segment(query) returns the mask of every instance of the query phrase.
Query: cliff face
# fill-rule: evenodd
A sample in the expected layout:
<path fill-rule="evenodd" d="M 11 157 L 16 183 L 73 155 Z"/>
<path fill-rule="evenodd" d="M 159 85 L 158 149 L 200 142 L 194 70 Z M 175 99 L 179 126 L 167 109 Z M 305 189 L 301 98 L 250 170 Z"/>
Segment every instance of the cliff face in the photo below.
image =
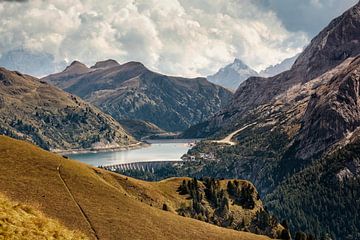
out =
<path fill-rule="evenodd" d="M 20 139 L 25 139 L 34 143 L 46 149 L 55 150 L 86 149 L 92 149 L 113 148 L 125 146 L 135 142 L 135 140 L 123 130 L 122 126 L 109 116 L 103 113 L 91 105 L 86 103 L 79 98 L 65 92 L 33 77 L 16 72 L 12 72 L 0 67 L 0 133 Z"/>
<path fill-rule="evenodd" d="M 326 83 L 320 86 L 316 92 L 311 96 L 305 113 L 302 119 L 303 125 L 297 138 L 299 143 L 297 156 L 304 158 L 310 157 L 318 152 L 322 152 L 342 138 L 349 136 L 360 126 L 360 103 L 359 99 L 360 89 L 360 56 L 348 63 L 343 63 L 347 66 L 337 73 Z"/>
<path fill-rule="evenodd" d="M 126 120 L 143 120 L 153 123 L 163 129 L 169 131 L 181 131 L 195 124 L 205 120 L 225 106 L 228 102 L 232 95 L 230 91 L 209 82 L 203 78 L 188 79 L 184 78 L 167 76 L 150 71 L 143 64 L 136 62 L 131 62 L 121 65 L 111 60 L 96 63 L 93 67 L 75 74 L 68 74 L 70 67 L 63 72 L 51 75 L 42 79 L 78 96 L 97 106 L 105 112 L 109 114 L 119 121 Z"/>

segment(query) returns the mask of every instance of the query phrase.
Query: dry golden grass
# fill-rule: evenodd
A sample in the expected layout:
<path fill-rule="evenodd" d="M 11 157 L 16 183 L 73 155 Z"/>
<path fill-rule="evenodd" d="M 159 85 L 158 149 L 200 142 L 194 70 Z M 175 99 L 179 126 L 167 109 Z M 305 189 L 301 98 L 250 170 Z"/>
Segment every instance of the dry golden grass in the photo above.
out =
<path fill-rule="evenodd" d="M 46 217 L 40 212 L 31 207 L 23 204 L 19 204 L 11 201 L 0 194 L 0 239 L 25 239 L 29 240 L 56 239 L 88 239 L 87 236 L 77 231 L 71 231 L 66 228 L 57 221 Z"/>
<path fill-rule="evenodd" d="M 58 220 L 72 230 L 79 230 L 87 234 L 91 238 L 95 238 L 92 229 L 93 228 L 100 239 L 197 239 L 201 240 L 218 239 L 240 239 L 244 240 L 269 239 L 268 237 L 226 229 L 192 219 L 179 216 L 175 213 L 163 211 L 159 209 L 164 202 L 168 202 L 175 209 L 177 204 L 183 200 L 183 196 L 177 195 L 176 190 L 181 179 L 171 179 L 155 183 L 150 183 L 126 177 L 99 169 L 90 166 L 76 161 L 65 159 L 60 156 L 44 151 L 28 143 L 1 136 L 0 137 L 0 191 L 11 199 L 36 207 L 50 217 Z M 60 165 L 60 174 L 68 188 L 83 211 L 88 220 L 84 218 L 60 177 L 57 169 Z"/>

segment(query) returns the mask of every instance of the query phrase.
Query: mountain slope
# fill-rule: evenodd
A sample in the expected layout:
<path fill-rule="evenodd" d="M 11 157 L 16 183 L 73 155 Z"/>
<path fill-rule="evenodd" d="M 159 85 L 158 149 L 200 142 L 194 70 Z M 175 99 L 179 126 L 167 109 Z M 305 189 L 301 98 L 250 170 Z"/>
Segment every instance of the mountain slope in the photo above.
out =
<path fill-rule="evenodd" d="M 256 71 L 252 69 L 241 61 L 240 59 L 235 59 L 234 62 L 222 68 L 216 73 L 214 75 L 208 76 L 206 77 L 209 81 L 229 89 L 233 90 L 237 89 L 240 84 L 250 77 L 259 75 Z"/>
<path fill-rule="evenodd" d="M 12 72 L 0 67 L 0 133 L 21 139 L 25 139 L 37 144 L 43 148 L 52 150 L 89 149 L 97 149 L 123 147 L 135 142 L 114 119 L 76 97 L 33 77 L 16 72 Z"/>
<path fill-rule="evenodd" d="M 25 202 L 31 206 L 36 206 L 48 216 L 64 223 L 68 228 L 84 232 L 92 239 L 191 239 L 242 239 L 247 240 L 270 239 L 263 236 L 221 228 L 196 220 L 179 216 L 171 212 L 160 210 L 161 206 L 168 200 L 170 207 L 180 199 L 185 198 L 175 192 L 181 179 L 164 181 L 156 183 L 145 182 L 129 178 L 61 157 L 38 148 L 28 143 L 0 136 L 0 172 L 0 192 L 12 199 L 21 202 Z"/>
<path fill-rule="evenodd" d="M 17 239 L 21 236 L 22 239 L 32 240 L 47 239 L 50 237 L 53 239 L 88 239 L 85 235 L 77 231 L 70 231 L 58 222 L 45 216 L 40 212 L 29 206 L 11 201 L 7 198 L 1 195 L 0 196 L 0 237 L 3 239 Z"/>
<path fill-rule="evenodd" d="M 212 155 L 218 161 L 203 161 L 199 164 L 194 164 L 186 169 L 190 176 L 206 176 L 249 179 L 256 185 L 262 196 L 270 195 L 268 204 L 275 213 L 289 220 L 293 229 L 310 230 L 317 234 L 332 233 L 336 239 L 358 239 L 357 230 L 359 224 L 353 213 L 359 210 L 351 204 L 357 204 L 356 198 L 359 186 L 356 181 L 359 177 L 357 154 L 358 150 L 351 147 L 345 158 L 332 157 L 332 160 L 322 160 L 338 149 L 346 148 L 352 139 L 359 139 L 360 134 L 358 130 L 360 126 L 359 116 L 360 42 L 360 1 L 355 6 L 333 21 L 317 36 L 298 58 L 291 70 L 271 78 L 251 78 L 242 84 L 237 91 L 232 102 L 212 119 L 193 127 L 184 133 L 189 137 L 198 136 L 208 136 L 214 139 L 220 139 L 250 124 L 248 128 L 236 134 L 233 139 L 237 144 L 233 146 L 208 141 L 199 144 L 188 153 L 195 156 L 200 153 Z M 335 180 L 339 177 L 344 179 L 351 176 L 351 181 L 343 185 Z M 341 214 L 338 226 L 334 217 L 336 213 Z M 354 194 L 346 200 L 343 194 Z M 319 209 L 312 208 L 319 203 Z M 351 219 L 347 225 L 347 219 Z"/>
<path fill-rule="evenodd" d="M 95 105 L 119 121 L 124 120 L 142 120 L 151 122 L 163 129 L 169 131 L 180 131 L 185 129 L 192 125 L 205 120 L 211 116 L 227 103 L 233 94 L 230 91 L 208 82 L 205 78 L 188 79 L 163 75 L 150 71 L 142 63 L 131 62 L 121 65 L 113 60 L 108 60 L 96 64 L 90 68 L 75 62 L 62 72 L 48 76 L 44 80 L 78 96 Z"/>
<path fill-rule="evenodd" d="M 330 154 L 315 162 L 292 176 L 279 186 L 266 199 L 268 209 L 278 216 L 289 219 L 289 226 L 293 229 L 309 230 L 318 236 L 322 236 L 327 233 L 334 239 L 340 239 L 355 240 L 360 238 L 360 220 L 355 216 L 360 210 L 359 206 L 360 192 L 360 142 L 359 133 L 356 133 L 357 137 L 349 139 L 349 143 L 344 147 L 337 149 Z"/>
<path fill-rule="evenodd" d="M 146 121 L 138 120 L 121 120 L 120 124 L 123 126 L 126 131 L 136 138 L 139 139 L 146 137 L 156 136 L 159 135 L 163 134 L 167 134 L 167 132 L 157 126 L 156 125 Z"/>

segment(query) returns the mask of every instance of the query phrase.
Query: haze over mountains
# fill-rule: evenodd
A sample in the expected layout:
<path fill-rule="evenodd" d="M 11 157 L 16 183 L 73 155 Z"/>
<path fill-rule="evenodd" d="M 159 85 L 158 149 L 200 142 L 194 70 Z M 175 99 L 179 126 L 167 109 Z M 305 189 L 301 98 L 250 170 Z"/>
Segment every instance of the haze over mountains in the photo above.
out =
<path fill-rule="evenodd" d="M 217 73 L 213 74 L 215 75 L 207 76 L 207 78 L 209 81 L 233 90 L 237 88 L 240 84 L 242 82 L 252 76 L 258 76 L 258 73 L 245 64 L 239 59 L 236 58 L 233 63 L 230 64 L 220 69 Z"/>
<path fill-rule="evenodd" d="M 108 60 L 100 62 L 89 68 L 80 62 L 75 61 L 62 72 L 45 77 L 44 80 L 80 97 L 89 102 L 97 106 L 105 112 L 109 114 L 119 121 L 124 120 L 141 120 L 148 121 L 167 131 L 181 131 L 195 124 L 207 119 L 226 105 L 232 96 L 230 91 L 209 82 L 204 78 L 198 78 L 192 79 L 162 75 L 151 71 L 142 64 L 138 62 L 130 62 L 121 65 L 113 60 Z"/>
<path fill-rule="evenodd" d="M 14 49 L 9 51 L 1 53 L 0 62 L 0 66 L 6 68 L 10 70 L 15 70 L 25 74 L 28 74 L 37 77 L 42 77 L 60 70 L 64 68 L 66 65 L 65 61 L 56 62 L 54 56 L 46 52 L 32 51 L 25 49 Z"/>
<path fill-rule="evenodd" d="M 239 87 L 241 83 L 248 79 L 250 77 L 254 77 L 258 76 L 265 77 L 271 77 L 276 75 L 282 72 L 289 70 L 299 55 L 293 56 L 295 57 L 288 58 L 284 60 L 278 64 L 270 66 L 263 70 L 259 72 L 251 68 L 241 61 L 240 59 L 236 58 L 233 63 L 226 66 L 213 75 L 207 76 L 207 78 L 209 81 L 224 87 L 231 90 L 235 90 Z"/>

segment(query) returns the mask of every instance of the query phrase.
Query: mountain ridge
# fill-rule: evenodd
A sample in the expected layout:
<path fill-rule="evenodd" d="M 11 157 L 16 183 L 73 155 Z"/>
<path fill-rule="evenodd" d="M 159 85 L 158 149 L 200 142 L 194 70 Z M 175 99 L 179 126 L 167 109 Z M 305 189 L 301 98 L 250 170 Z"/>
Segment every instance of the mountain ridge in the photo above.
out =
<path fill-rule="evenodd" d="M 42 81 L 46 81 L 74 94 L 95 105 L 119 121 L 126 120 L 141 120 L 150 122 L 167 131 L 173 132 L 182 130 L 192 125 L 208 118 L 225 105 L 232 95 L 230 91 L 209 82 L 204 78 L 195 78 L 191 79 L 179 77 L 174 77 L 156 73 L 147 69 L 141 62 L 130 62 L 108 68 L 102 68 L 92 69 L 88 72 L 81 74 L 68 75 L 64 72 L 44 77 Z"/>

